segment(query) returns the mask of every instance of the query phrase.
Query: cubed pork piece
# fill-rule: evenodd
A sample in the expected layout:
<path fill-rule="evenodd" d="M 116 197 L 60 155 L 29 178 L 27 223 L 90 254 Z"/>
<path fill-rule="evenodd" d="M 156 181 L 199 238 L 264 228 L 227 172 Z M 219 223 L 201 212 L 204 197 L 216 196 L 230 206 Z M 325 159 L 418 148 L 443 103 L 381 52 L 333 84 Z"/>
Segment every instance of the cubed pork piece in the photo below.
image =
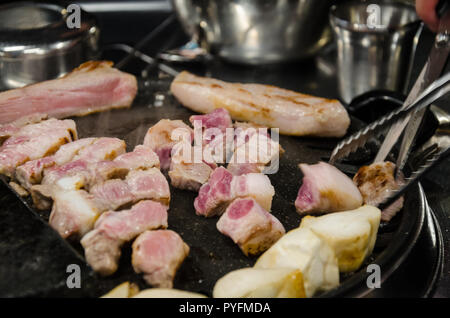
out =
<path fill-rule="evenodd" d="M 58 190 L 52 194 L 53 200 L 53 205 L 49 220 L 49 224 L 64 238 L 80 238 L 92 229 L 96 220 L 100 214 L 102 212 L 95 203 L 93 196 L 83 190 Z"/>
<path fill-rule="evenodd" d="M 391 162 L 387 161 L 383 162 L 374 163 L 368 166 L 364 166 L 360 168 L 353 178 L 353 180 L 361 193 L 365 204 L 374 206 L 378 206 L 393 191 L 397 190 L 404 182 L 403 178 L 397 179 L 394 176 L 396 165 Z M 381 212 L 381 220 L 386 222 L 391 220 L 403 206 L 404 198 L 402 196 Z"/>
<path fill-rule="evenodd" d="M 157 230 L 155 231 L 147 231 L 139 235 L 132 246 L 132 264 L 136 273 L 143 273 L 145 281 L 154 287 L 167 288 L 172 288 L 174 278 L 178 269 L 189 253 L 189 247 L 176 232 L 169 230 Z"/>
<path fill-rule="evenodd" d="M 153 150 L 159 157 L 161 169 L 166 170 L 170 168 L 171 154 L 173 146 L 184 139 L 191 142 L 193 138 L 193 130 L 187 125 L 180 120 L 174 120 L 162 119 L 148 130 L 145 136 L 143 144 Z"/>
<path fill-rule="evenodd" d="M 240 175 L 253 172 L 254 173 L 264 172 L 273 173 L 277 172 L 279 159 L 283 151 L 278 142 L 273 140 L 268 133 L 266 129 L 257 130 L 252 128 L 249 128 L 244 131 L 237 130 L 235 134 L 236 138 L 234 151 L 229 161 L 227 168 L 233 175 Z"/>
<path fill-rule="evenodd" d="M 81 241 L 82 246 L 84 247 L 86 260 L 91 267 L 97 272 L 104 276 L 113 274 L 118 269 L 118 263 L 121 253 L 121 248 L 124 243 L 130 241 L 143 232 L 147 230 L 154 230 L 162 228 L 167 228 L 167 207 L 157 202 L 145 200 L 136 204 L 130 209 L 117 212 L 109 211 L 102 214 L 96 222 L 94 229 L 85 235 Z"/>
<path fill-rule="evenodd" d="M 15 168 L 23 164 L 28 161 L 51 155 L 58 150 L 60 146 L 69 142 L 77 138 L 76 126 L 74 120 L 64 120 L 50 119 L 39 123 L 27 125 L 23 127 L 11 137 L 4 142 L 0 148 L 0 173 L 10 177 L 14 176 Z"/>
<path fill-rule="evenodd" d="M 170 201 L 170 191 L 168 183 L 163 174 L 157 169 L 157 168 L 153 168 L 148 170 L 136 170 L 129 172 L 125 180 L 119 179 L 113 179 L 94 185 L 89 192 L 94 196 L 97 203 L 104 210 L 115 210 L 121 207 L 127 206 L 131 203 L 146 199 L 158 201 L 166 205 L 168 205 Z"/>
<path fill-rule="evenodd" d="M 229 112 L 223 108 L 218 108 L 207 114 L 203 115 L 192 115 L 189 120 L 194 127 L 195 141 L 195 146 L 203 146 L 203 159 L 208 162 L 215 163 L 225 163 L 228 156 L 228 152 L 233 140 L 232 130 L 229 131 L 231 135 L 227 135 L 227 128 L 232 128 L 233 126 Z M 201 134 L 199 134 L 198 128 L 201 128 Z"/>
<path fill-rule="evenodd" d="M 64 237 L 80 237 L 93 228 L 95 221 L 99 215 L 105 211 L 127 207 L 141 200 L 156 200 L 167 206 L 170 200 L 170 191 L 167 181 L 160 171 L 156 168 L 152 168 L 148 170 L 134 170 L 130 172 L 124 180 L 120 179 L 112 179 L 93 186 L 88 193 L 75 185 L 83 183 L 82 177 L 78 176 L 65 177 L 58 180 L 54 186 L 42 185 L 35 185 L 33 187 L 39 195 L 52 198 L 54 202 L 50 219 L 50 224 Z M 65 209 L 72 204 L 72 199 L 78 197 L 82 197 L 84 203 L 81 205 L 74 205 L 69 209 Z M 92 207 L 89 211 L 86 206 Z M 73 193 L 69 196 L 65 193 Z M 78 217 L 79 213 L 84 217 Z"/>
<path fill-rule="evenodd" d="M 172 150 L 172 158 L 169 172 L 168 173 L 173 187 L 185 190 L 198 191 L 201 186 L 208 181 L 210 175 L 217 166 L 214 164 L 208 164 L 200 159 L 198 163 L 194 157 L 194 149 L 189 143 L 184 143 L 184 148 L 182 144 L 177 144 Z M 190 152 L 188 154 L 184 154 L 185 149 Z"/>
<path fill-rule="evenodd" d="M 300 188 L 295 203 L 298 214 L 319 213 L 325 213 L 342 211 L 355 209 L 361 206 L 363 201 L 361 194 L 350 178 L 333 166 L 323 162 L 314 165 L 300 164 L 299 166 L 303 173 L 303 182 Z"/>
<path fill-rule="evenodd" d="M 194 202 L 194 205 L 197 215 L 202 215 L 208 217 L 222 214 L 230 203 L 235 199 L 239 197 L 253 197 L 263 209 L 270 211 L 271 207 L 272 199 L 275 193 L 274 189 L 269 178 L 265 175 L 257 173 L 251 173 L 240 176 L 233 176 L 226 168 L 220 167 L 213 171 L 208 182 L 201 187 L 198 195 Z"/>
<path fill-rule="evenodd" d="M 285 234 L 285 229 L 278 219 L 268 212 L 263 209 L 253 198 L 240 198 L 233 201 L 228 207 L 225 212 L 220 218 L 217 224 L 217 229 L 223 234 L 229 237 L 238 245 L 245 255 L 256 255 L 262 253 L 274 244 L 279 238 Z"/>

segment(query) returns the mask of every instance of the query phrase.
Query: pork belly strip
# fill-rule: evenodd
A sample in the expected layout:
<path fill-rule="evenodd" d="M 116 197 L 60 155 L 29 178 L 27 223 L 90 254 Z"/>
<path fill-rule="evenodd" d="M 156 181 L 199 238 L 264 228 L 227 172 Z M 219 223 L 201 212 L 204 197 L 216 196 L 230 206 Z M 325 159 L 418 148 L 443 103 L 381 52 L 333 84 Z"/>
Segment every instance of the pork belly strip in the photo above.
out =
<path fill-rule="evenodd" d="M 58 150 L 60 146 L 69 142 L 77 138 L 76 126 L 74 120 L 58 120 L 53 118 L 42 122 L 25 126 L 4 142 L 0 149 L 0 172 L 12 178 L 16 167 L 23 164 L 28 161 L 51 155 Z"/>
<path fill-rule="evenodd" d="M 121 253 L 121 248 L 124 243 L 130 241 L 143 232 L 147 230 L 154 230 L 162 228 L 167 228 L 167 207 L 157 202 L 145 200 L 135 204 L 131 209 L 118 212 L 109 211 L 102 214 L 96 222 L 94 229 L 85 235 L 81 241 L 85 251 L 85 256 L 88 263 L 94 270 L 104 276 L 113 274 L 118 269 L 118 263 Z"/>
<path fill-rule="evenodd" d="M 81 116 L 114 108 L 129 107 L 134 99 L 137 92 L 137 82 L 135 76 L 120 71 L 112 67 L 112 62 L 104 61 L 90 61 L 81 65 L 62 78 L 46 81 L 20 88 L 7 91 L 0 93 L 0 124 L 7 123 L 32 114 L 46 114 L 50 117 L 62 118 L 72 116 Z"/>
<path fill-rule="evenodd" d="M 136 273 L 143 273 L 145 281 L 154 287 L 169 288 L 173 288 L 173 280 L 178 269 L 189 253 L 189 247 L 176 232 L 169 230 L 157 230 L 155 231 L 147 231 L 139 235 L 132 246 L 132 264 Z"/>
<path fill-rule="evenodd" d="M 351 122 L 346 110 L 339 101 L 312 96 L 291 91 L 268 85 L 252 84 L 229 83 L 215 79 L 196 76 L 184 71 L 175 78 L 171 85 L 171 91 L 181 104 L 190 109 L 202 113 L 208 113 L 217 108 L 224 108 L 230 112 L 232 119 L 252 122 L 272 128 L 279 128 L 281 134 L 301 136 L 305 135 L 325 137 L 339 137 L 344 136 Z"/>
<path fill-rule="evenodd" d="M 235 199 L 228 207 L 217 223 L 217 229 L 223 234 L 229 237 L 238 245 L 245 255 L 256 255 L 262 253 L 274 244 L 279 238 L 285 234 L 285 230 L 282 224 L 273 215 L 266 211 L 252 198 Z"/>
<path fill-rule="evenodd" d="M 222 167 L 214 169 L 210 177 L 209 181 L 200 188 L 199 193 L 194 202 L 194 205 L 197 215 L 202 215 L 208 217 L 222 214 L 230 203 L 235 199 L 241 197 L 253 197 L 265 210 L 270 211 L 271 207 L 272 199 L 275 193 L 274 189 L 270 182 L 270 179 L 265 175 L 257 173 L 252 173 L 240 176 L 233 176 L 229 171 Z"/>
<path fill-rule="evenodd" d="M 399 181 L 394 177 L 396 165 L 394 163 L 388 161 L 375 163 L 368 166 L 364 166 L 360 168 L 353 178 L 354 183 L 355 183 L 362 195 L 364 203 L 368 205 L 378 206 L 393 191 L 400 188 L 404 181 L 401 177 Z M 392 204 L 381 212 L 381 221 L 389 221 L 403 208 L 404 198 L 401 197 Z"/>
<path fill-rule="evenodd" d="M 323 213 L 343 211 L 356 209 L 362 205 L 363 199 L 357 187 L 353 184 L 352 180 L 343 173 L 333 166 L 323 162 L 314 165 L 300 164 L 299 166 L 304 176 L 302 185 L 299 190 L 295 203 L 298 214 L 315 213 Z"/>

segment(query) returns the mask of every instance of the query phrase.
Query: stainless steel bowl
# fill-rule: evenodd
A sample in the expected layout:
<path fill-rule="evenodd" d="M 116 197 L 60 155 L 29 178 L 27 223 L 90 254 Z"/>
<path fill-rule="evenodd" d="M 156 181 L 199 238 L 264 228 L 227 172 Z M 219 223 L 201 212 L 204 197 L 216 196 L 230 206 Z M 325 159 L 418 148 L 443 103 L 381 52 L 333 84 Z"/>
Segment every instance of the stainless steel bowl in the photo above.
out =
<path fill-rule="evenodd" d="M 80 28 L 69 28 L 66 21 L 72 15 L 64 8 L 57 5 L 41 3 L 21 2 L 14 3 L 0 6 L 0 88 L 5 89 L 21 87 L 33 83 L 58 77 L 68 72 L 83 62 L 96 57 L 98 50 L 99 31 L 94 18 L 85 12 L 81 11 Z"/>
<path fill-rule="evenodd" d="M 187 32 L 196 39 L 210 52 L 231 61 L 248 64 L 273 63 L 294 60 L 312 56 L 330 40 L 330 31 L 328 25 L 328 10 L 334 1 L 330 0 L 172 0 L 173 6 L 182 24 Z"/>

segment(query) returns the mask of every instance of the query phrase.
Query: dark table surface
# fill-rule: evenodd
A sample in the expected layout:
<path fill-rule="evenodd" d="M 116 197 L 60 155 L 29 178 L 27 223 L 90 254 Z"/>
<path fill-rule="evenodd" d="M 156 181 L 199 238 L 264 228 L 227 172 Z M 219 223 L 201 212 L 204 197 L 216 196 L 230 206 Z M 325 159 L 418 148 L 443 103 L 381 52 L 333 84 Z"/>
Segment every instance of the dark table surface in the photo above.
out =
<path fill-rule="evenodd" d="M 57 233 L 47 226 L 42 219 L 31 214 L 8 188 L 0 182 L 0 296 L 8 294 L 8 286 L 2 285 L 3 281 L 13 282 L 23 291 L 16 296 L 28 296 L 39 291 L 39 281 L 45 281 L 61 287 L 65 285 L 67 276 L 65 264 L 75 263 L 84 266 L 82 259 L 67 251 L 67 245 L 57 238 Z M 228 64 L 221 61 L 215 61 L 206 67 L 194 68 L 197 72 L 227 80 L 239 79 L 244 82 L 255 82 L 271 84 L 286 88 L 330 98 L 338 98 L 335 72 L 332 53 L 322 57 L 287 65 L 249 67 Z M 432 295 L 436 297 L 450 297 L 450 159 L 448 159 L 423 179 L 422 184 L 444 235 L 444 264 L 440 278 Z M 159 4 L 157 13 L 153 13 L 151 20 L 145 19 L 141 11 L 140 19 L 133 19 L 133 23 L 126 23 L 130 18 L 121 13 L 122 23 L 105 29 L 103 33 L 104 43 L 125 42 L 132 44 L 139 40 L 139 34 L 143 36 L 151 29 L 170 14 L 170 6 L 166 6 L 166 1 L 152 1 Z M 433 37 L 430 32 L 424 31 L 422 44 L 419 46 L 412 78 L 416 77 L 425 61 Z M 179 26 L 175 26 L 165 38 L 164 46 L 171 47 L 187 38 L 180 31 Z M 105 26 L 113 24 L 107 14 L 114 16 L 118 13 L 98 12 L 101 22 Z M 82 291 L 61 289 L 61 296 L 74 296 L 83 295 Z M 395 296 L 420 296 L 408 292 L 409 288 L 407 284 Z M 437 104 L 450 112 L 450 104 L 448 100 Z M 155 45 L 143 50 L 149 53 L 156 51 Z M 412 255 L 420 262 L 421 255 Z M 140 31 L 130 32 L 135 29 Z M 45 296 L 44 292 L 39 296 Z"/>

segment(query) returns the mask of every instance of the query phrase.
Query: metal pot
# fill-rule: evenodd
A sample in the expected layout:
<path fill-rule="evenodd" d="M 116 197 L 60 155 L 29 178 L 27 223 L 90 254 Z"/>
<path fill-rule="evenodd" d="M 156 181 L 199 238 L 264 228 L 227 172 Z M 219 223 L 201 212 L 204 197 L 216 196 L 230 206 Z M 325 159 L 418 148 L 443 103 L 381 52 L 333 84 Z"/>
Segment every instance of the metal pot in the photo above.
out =
<path fill-rule="evenodd" d="M 231 61 L 249 64 L 272 63 L 294 60 L 314 56 L 330 39 L 330 31 L 328 25 L 328 10 L 334 1 L 326 0 L 188 0 L 172 0 L 174 8 L 186 32 L 199 41 L 202 46 L 212 53 Z"/>
<path fill-rule="evenodd" d="M 69 28 L 67 21 L 71 16 L 66 9 L 57 5 L 41 3 L 19 2 L 0 6 L 0 88 L 4 89 L 21 87 L 33 83 L 58 77 L 70 71 L 85 61 L 96 57 L 98 49 L 99 30 L 93 17 L 80 9 L 80 27 Z"/>

